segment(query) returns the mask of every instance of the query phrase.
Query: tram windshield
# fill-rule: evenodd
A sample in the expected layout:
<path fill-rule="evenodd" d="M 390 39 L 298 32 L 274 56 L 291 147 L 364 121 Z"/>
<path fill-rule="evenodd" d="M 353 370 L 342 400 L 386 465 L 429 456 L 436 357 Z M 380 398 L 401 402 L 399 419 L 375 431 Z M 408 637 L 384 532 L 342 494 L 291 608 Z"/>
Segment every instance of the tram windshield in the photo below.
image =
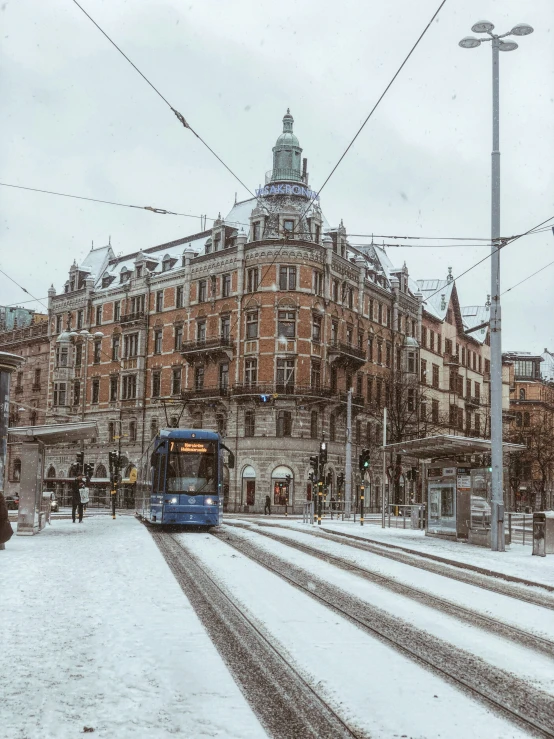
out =
<path fill-rule="evenodd" d="M 167 492 L 179 492 L 191 495 L 206 494 L 217 492 L 217 470 L 216 443 L 211 441 L 170 441 L 167 474 Z"/>

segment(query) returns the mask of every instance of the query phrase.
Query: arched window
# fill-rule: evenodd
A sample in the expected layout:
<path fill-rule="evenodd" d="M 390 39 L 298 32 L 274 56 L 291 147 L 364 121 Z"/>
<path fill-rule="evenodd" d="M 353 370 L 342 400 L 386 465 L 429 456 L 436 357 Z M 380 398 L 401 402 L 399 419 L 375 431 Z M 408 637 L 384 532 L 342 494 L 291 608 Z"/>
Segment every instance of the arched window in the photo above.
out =
<path fill-rule="evenodd" d="M 516 413 L 516 425 L 517 427 L 521 427 L 522 425 L 522 414 L 523 413 L 520 412 Z"/>
<path fill-rule="evenodd" d="M 70 467 L 68 471 L 68 477 L 76 477 L 77 475 L 80 471 L 79 466 L 77 463 L 73 463 Z"/>
<path fill-rule="evenodd" d="M 254 437 L 255 433 L 255 410 L 246 410 L 244 418 L 244 433 L 245 437 Z"/>
<path fill-rule="evenodd" d="M 330 441 L 334 442 L 336 439 L 336 418 L 335 414 L 331 414 L 329 421 L 329 433 Z"/>
<path fill-rule="evenodd" d="M 521 400 L 525 400 L 526 398 L 526 393 L 525 389 L 521 388 L 519 392 L 519 399 Z"/>
<path fill-rule="evenodd" d="M 273 489 L 273 502 L 277 505 L 291 505 L 293 502 L 293 489 L 294 473 L 288 466 L 280 465 L 273 469 L 271 474 Z"/>
<path fill-rule="evenodd" d="M 153 418 L 150 423 L 150 429 L 151 439 L 154 439 L 158 432 L 158 420 L 155 418 Z"/>
<path fill-rule="evenodd" d="M 46 477 L 50 479 L 55 478 L 56 476 L 56 471 L 54 466 L 52 465 L 50 465 L 48 469 Z"/>
<path fill-rule="evenodd" d="M 528 427 L 530 424 L 530 416 L 529 412 L 524 412 L 523 417 L 523 425 L 524 427 Z"/>
<path fill-rule="evenodd" d="M 21 461 L 18 457 L 14 460 L 13 467 L 13 478 L 12 478 L 14 482 L 19 482 L 21 478 Z"/>
<path fill-rule="evenodd" d="M 95 477 L 98 478 L 103 479 L 107 478 L 107 472 L 105 467 L 102 463 L 97 466 Z"/>

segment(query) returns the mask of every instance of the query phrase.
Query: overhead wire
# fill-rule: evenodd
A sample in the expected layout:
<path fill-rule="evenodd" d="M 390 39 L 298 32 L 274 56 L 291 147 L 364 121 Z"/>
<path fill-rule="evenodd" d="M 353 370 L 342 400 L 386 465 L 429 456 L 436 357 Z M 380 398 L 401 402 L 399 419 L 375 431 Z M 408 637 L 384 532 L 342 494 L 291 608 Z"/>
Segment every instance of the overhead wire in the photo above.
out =
<path fill-rule="evenodd" d="M 213 149 L 188 122 L 180 112 L 172 106 L 170 102 L 165 97 L 111 38 L 81 5 L 77 0 L 73 0 L 74 4 L 81 10 L 105 37 L 139 74 L 144 80 L 164 102 L 174 114 L 182 125 L 192 133 L 245 189 L 255 198 L 256 197 L 250 189 Z"/>
<path fill-rule="evenodd" d="M 503 295 L 509 292 L 530 279 L 554 264 L 554 261 L 553 261 L 545 265 L 535 272 L 520 281 L 501 293 Z"/>
<path fill-rule="evenodd" d="M 0 268 L 0 273 L 2 274 L 15 284 L 24 292 L 27 294 L 37 302 L 41 304 L 47 310 L 48 310 L 47 306 L 39 299 L 34 296 L 30 292 L 4 271 Z"/>

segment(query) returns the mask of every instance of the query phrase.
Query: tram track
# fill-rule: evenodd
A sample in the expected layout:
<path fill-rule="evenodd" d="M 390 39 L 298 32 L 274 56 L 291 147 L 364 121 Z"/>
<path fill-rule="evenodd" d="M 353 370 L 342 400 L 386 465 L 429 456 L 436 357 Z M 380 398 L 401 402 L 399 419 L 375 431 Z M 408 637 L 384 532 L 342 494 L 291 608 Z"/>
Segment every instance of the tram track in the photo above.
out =
<path fill-rule="evenodd" d="M 276 528 L 301 533 L 334 542 L 367 552 L 420 569 L 500 594 L 549 609 L 554 611 L 554 598 L 542 592 L 536 592 L 536 588 L 543 586 L 534 583 L 524 584 L 518 581 L 513 584 L 481 571 L 474 571 L 470 569 L 461 569 L 447 560 L 426 558 L 418 553 L 367 540 L 347 534 L 336 533 L 325 530 L 319 531 L 291 529 L 291 527 L 263 521 L 254 524 L 248 528 L 255 532 L 258 528 Z M 225 521 L 226 526 L 231 524 Z M 535 589 L 531 590 L 532 585 Z"/>
<path fill-rule="evenodd" d="M 478 657 L 444 641 L 384 611 L 313 575 L 308 571 L 277 556 L 256 545 L 250 540 L 226 529 L 213 535 L 311 597 L 350 621 L 367 633 L 379 639 L 475 698 L 493 708 L 496 712 L 537 736 L 554 738 L 554 703 L 552 696 L 531 686 L 523 680 L 504 670 L 494 667 Z"/>
<path fill-rule="evenodd" d="M 370 735 L 349 725 L 319 696 L 316 690 L 285 656 L 279 646 L 233 596 L 209 574 L 199 560 L 172 534 L 152 531 L 153 538 L 195 611 L 253 710 L 270 736 L 276 739 L 320 739 L 325 736 L 340 739 L 364 739 Z"/>
<path fill-rule="evenodd" d="M 293 539 L 263 530 L 256 530 L 255 533 L 312 556 L 387 589 L 394 593 L 411 599 L 471 625 L 546 655 L 554 658 L 554 642 L 516 627 L 478 613 L 448 600 L 382 575 L 367 567 L 358 565 L 342 557 L 321 550 Z M 239 523 L 227 523 L 226 526 L 252 531 L 252 527 Z"/>

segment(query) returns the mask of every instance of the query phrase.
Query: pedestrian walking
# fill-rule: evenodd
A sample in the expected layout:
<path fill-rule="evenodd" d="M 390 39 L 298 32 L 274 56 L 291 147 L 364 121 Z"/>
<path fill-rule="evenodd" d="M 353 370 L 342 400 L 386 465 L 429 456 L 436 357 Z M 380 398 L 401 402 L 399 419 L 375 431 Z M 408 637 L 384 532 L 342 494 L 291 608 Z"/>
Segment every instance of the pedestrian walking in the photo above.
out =
<path fill-rule="evenodd" d="M 10 539 L 13 534 L 13 530 L 9 519 L 8 508 L 3 493 L 0 493 L 0 550 L 5 550 L 5 543 Z"/>
<path fill-rule="evenodd" d="M 266 495 L 264 511 L 264 514 L 271 515 L 271 500 L 269 495 Z"/>
<path fill-rule="evenodd" d="M 76 518 L 76 512 L 78 512 L 79 522 L 82 522 L 83 516 L 83 504 L 81 498 L 81 487 L 85 487 L 82 474 L 78 474 L 72 485 L 72 521 L 75 522 Z"/>
<path fill-rule="evenodd" d="M 89 502 L 89 488 L 86 482 L 84 482 L 79 486 L 80 495 L 80 499 L 84 509 L 85 511 Z"/>

